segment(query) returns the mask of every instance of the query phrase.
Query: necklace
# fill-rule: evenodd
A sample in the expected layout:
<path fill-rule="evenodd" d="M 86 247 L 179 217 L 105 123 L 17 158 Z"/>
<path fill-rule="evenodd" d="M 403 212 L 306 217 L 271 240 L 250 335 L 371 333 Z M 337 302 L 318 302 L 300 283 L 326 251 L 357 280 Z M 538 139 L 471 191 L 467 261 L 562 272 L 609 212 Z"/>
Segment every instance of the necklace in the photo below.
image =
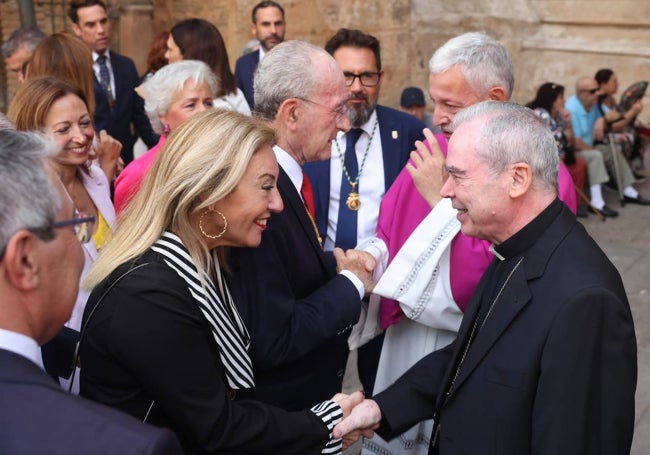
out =
<path fill-rule="evenodd" d="M 360 209 L 361 203 L 359 195 L 355 190 L 357 186 L 365 164 L 374 135 L 378 125 L 378 119 L 376 119 L 367 145 L 356 178 L 353 182 L 345 165 L 343 152 L 342 154 L 338 141 L 339 140 L 335 140 L 336 147 L 341 161 L 343 171 L 347 179 L 351 189 L 346 201 L 346 205 L 350 211 L 357 211 Z"/>

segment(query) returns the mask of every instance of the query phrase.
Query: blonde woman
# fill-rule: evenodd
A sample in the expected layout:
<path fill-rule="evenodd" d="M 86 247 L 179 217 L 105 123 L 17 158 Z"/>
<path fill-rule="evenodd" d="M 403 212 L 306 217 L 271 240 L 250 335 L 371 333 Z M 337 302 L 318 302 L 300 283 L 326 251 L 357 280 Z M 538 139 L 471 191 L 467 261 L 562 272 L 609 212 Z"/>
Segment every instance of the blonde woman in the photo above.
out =
<path fill-rule="evenodd" d="M 88 276 L 85 284 L 93 289 L 84 318 L 85 329 L 81 343 L 81 395 L 121 410 L 155 425 L 174 429 L 187 453 L 254 454 L 300 454 L 337 453 L 341 443 L 330 436 L 334 424 L 352 404 L 361 400 L 360 393 L 319 404 L 310 410 L 291 413 L 254 401 L 233 401 L 239 391 L 255 385 L 248 349 L 249 335 L 232 300 L 224 275 L 224 248 L 231 246 L 257 247 L 270 216 L 284 207 L 276 186 L 279 169 L 271 147 L 275 140 L 274 132 L 249 117 L 230 111 L 210 110 L 192 117 L 169 136 L 138 192 L 124 210 L 117 231 Z"/>

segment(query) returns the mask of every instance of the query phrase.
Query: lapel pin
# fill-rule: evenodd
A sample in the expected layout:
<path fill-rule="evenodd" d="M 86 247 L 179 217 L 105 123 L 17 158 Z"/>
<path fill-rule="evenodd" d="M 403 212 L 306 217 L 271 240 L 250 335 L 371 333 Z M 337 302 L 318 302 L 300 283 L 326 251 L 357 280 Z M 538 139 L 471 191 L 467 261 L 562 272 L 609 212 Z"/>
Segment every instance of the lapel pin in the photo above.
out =
<path fill-rule="evenodd" d="M 398 139 L 398 134 L 397 130 L 392 130 L 392 138 L 394 139 Z"/>

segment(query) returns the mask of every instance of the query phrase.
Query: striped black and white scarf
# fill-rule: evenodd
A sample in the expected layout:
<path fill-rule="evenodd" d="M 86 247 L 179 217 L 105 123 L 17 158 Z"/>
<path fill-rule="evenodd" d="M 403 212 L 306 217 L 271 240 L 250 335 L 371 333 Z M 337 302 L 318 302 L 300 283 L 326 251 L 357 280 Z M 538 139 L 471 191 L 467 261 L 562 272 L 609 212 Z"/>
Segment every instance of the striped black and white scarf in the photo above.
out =
<path fill-rule="evenodd" d="M 178 236 L 170 232 L 166 231 L 159 240 L 154 243 L 151 249 L 164 256 L 166 264 L 174 270 L 187 283 L 188 289 L 202 313 L 208 322 L 218 347 L 221 359 L 224 365 L 229 386 L 234 389 L 240 389 L 253 388 L 255 384 L 252 368 L 252 364 L 248 351 L 250 344 L 250 336 L 235 306 L 224 279 L 223 274 L 218 263 L 216 272 L 217 286 L 209 276 L 205 275 L 204 280 L 205 288 L 201 284 L 198 271 L 189 253 Z"/>

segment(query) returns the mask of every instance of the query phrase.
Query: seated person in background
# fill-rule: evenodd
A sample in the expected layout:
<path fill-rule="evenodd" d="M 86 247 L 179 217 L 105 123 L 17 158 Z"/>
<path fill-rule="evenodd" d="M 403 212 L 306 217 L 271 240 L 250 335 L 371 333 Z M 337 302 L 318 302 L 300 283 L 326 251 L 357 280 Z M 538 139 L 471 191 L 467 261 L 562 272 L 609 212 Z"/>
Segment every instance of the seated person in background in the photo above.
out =
<path fill-rule="evenodd" d="M 550 128 L 556 140 L 560 157 L 570 172 L 576 188 L 576 200 L 580 201 L 586 178 L 587 171 L 589 175 L 591 197 L 597 201 L 602 201 L 601 184 L 608 179 L 601 153 L 596 150 L 585 150 L 576 155 L 573 146 L 573 136 L 570 113 L 564 107 L 564 86 L 549 82 L 541 85 L 538 90 L 535 99 L 527 104 Z M 577 216 L 586 217 L 588 213 L 578 204 Z M 604 206 L 598 202 L 598 206 Z"/>
<path fill-rule="evenodd" d="M 433 115 L 426 111 L 426 104 L 423 91 L 418 87 L 406 87 L 402 92 L 400 100 L 400 110 L 412 115 L 424 123 L 428 129 L 435 133 L 439 132 L 439 130 L 433 123 Z"/>
<path fill-rule="evenodd" d="M 573 146 L 576 151 L 596 149 L 602 153 L 605 164 L 610 174 L 613 175 L 619 188 L 623 188 L 622 193 L 625 202 L 643 205 L 650 205 L 650 200 L 643 198 L 632 185 L 636 180 L 627 162 L 623 156 L 619 148 L 602 142 L 605 138 L 605 122 L 597 105 L 599 86 L 595 79 L 590 77 L 582 77 L 577 80 L 575 89 L 576 93 L 565 102 L 565 107 L 571 114 L 571 122 L 574 135 Z M 603 200 L 601 208 L 594 204 L 599 202 L 594 199 L 592 193 L 592 204 L 606 216 L 616 216 L 611 209 L 603 210 L 605 206 Z"/>
<path fill-rule="evenodd" d="M 9 131 L 0 131 L 0 178 L 3 188 L 0 194 L 0 306 L 0 437 L 0 454 L 34 454 L 61 453 L 97 455 L 117 454 L 128 455 L 173 455 L 182 453 L 177 440 L 170 431 L 147 426 L 124 414 L 66 393 L 51 380 L 43 370 L 39 347 L 55 336 L 70 315 L 74 304 L 84 259 L 79 240 L 89 219 L 78 217 L 72 202 L 55 173 L 50 170 L 50 160 L 58 152 L 54 143 L 32 133 Z"/>
<path fill-rule="evenodd" d="M 94 135 L 92 118 L 83 92 L 77 87 L 52 77 L 33 77 L 29 76 L 14 97 L 8 111 L 9 117 L 20 131 L 43 131 L 58 144 L 58 152 L 54 157 L 54 169 L 74 203 L 75 209 L 80 215 L 93 217 L 96 221 L 88 225 L 88 235 L 92 241 L 83 244 L 83 251 L 85 259 L 82 280 L 96 259 L 100 250 L 110 240 L 115 223 L 115 214 L 111 200 L 109 183 L 101 169 L 89 161 Z M 56 377 L 70 378 L 83 314 L 89 293 L 82 289 L 78 294 L 70 320 L 66 322 L 65 327 L 54 339 L 43 348 L 43 358 L 47 371 Z M 61 384 L 67 389 L 69 384 L 62 379 Z M 74 390 L 78 392 L 78 383 Z"/>
<path fill-rule="evenodd" d="M 115 210 L 119 214 L 140 186 L 141 182 L 158 153 L 162 148 L 168 135 L 178 127 L 181 123 L 197 114 L 213 107 L 213 101 L 218 91 L 218 82 L 215 75 L 205 63 L 195 60 L 185 60 L 167 65 L 145 80 L 136 90 L 145 102 L 145 111 L 149 118 L 153 129 L 160 137 L 158 144 L 130 163 L 120 174 L 115 181 L 114 200 Z"/>
<path fill-rule="evenodd" d="M 177 23 L 172 27 L 170 35 L 167 41 L 167 51 L 165 55 L 169 63 L 190 59 L 203 61 L 209 66 L 217 77 L 219 87 L 213 103 L 214 107 L 237 111 L 243 114 L 250 115 L 251 111 L 242 91 L 237 87 L 235 77 L 231 71 L 227 52 L 223 38 L 216 26 L 206 20 L 193 18 L 184 20 Z"/>
<path fill-rule="evenodd" d="M 93 289 L 84 318 L 86 330 L 81 339 L 81 395 L 121 410 L 153 424 L 174 430 L 187 453 L 252 454 L 301 454 L 336 453 L 342 442 L 331 438 L 332 427 L 363 394 L 358 392 L 350 397 L 339 396 L 319 404 L 308 410 L 289 412 L 255 401 L 232 401 L 242 391 L 256 386 L 248 348 L 251 340 L 247 329 L 238 313 L 225 280 L 227 246 L 258 246 L 269 217 L 284 207 L 276 186 L 279 168 L 271 148 L 276 139 L 274 131 L 245 115 L 230 111 L 208 110 L 187 120 L 169 138 L 142 182 L 141 189 L 124 209 L 114 239 L 106 247 L 84 283 Z M 261 299 L 254 304 L 266 305 Z"/>
<path fill-rule="evenodd" d="M 600 94 L 598 105 L 606 122 L 606 133 L 614 133 L 614 138 L 621 147 L 623 152 L 627 159 L 631 161 L 640 158 L 639 150 L 640 146 L 640 139 L 636 133 L 634 121 L 643 109 L 643 104 L 641 99 L 634 102 L 628 110 L 624 112 L 621 108 L 615 95 L 618 90 L 619 84 L 616 74 L 610 69 L 601 69 L 596 72 L 594 77 L 599 84 Z M 638 174 L 633 170 L 636 178 L 644 178 L 644 176 Z"/>

